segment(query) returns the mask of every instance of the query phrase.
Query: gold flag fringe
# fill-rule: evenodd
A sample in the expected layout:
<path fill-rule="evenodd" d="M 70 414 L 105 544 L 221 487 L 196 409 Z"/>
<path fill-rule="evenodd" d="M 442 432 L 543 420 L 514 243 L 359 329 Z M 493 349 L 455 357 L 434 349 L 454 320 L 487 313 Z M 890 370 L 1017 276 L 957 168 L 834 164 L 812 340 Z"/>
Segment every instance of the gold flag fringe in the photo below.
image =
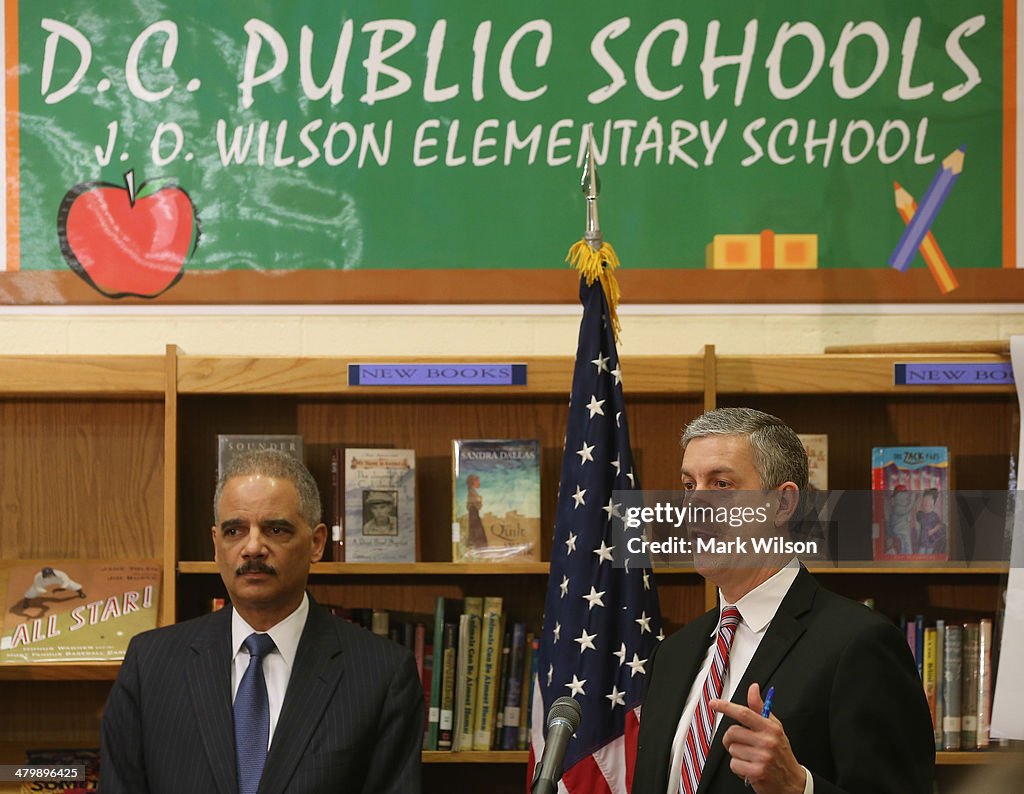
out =
<path fill-rule="evenodd" d="M 609 309 L 609 317 L 615 338 L 618 344 L 621 327 L 617 312 L 621 292 L 613 271 L 620 266 L 619 260 L 612 246 L 605 241 L 596 252 L 585 240 L 580 240 L 570 248 L 566 261 L 579 272 L 590 287 L 596 278 L 600 280 Z"/>

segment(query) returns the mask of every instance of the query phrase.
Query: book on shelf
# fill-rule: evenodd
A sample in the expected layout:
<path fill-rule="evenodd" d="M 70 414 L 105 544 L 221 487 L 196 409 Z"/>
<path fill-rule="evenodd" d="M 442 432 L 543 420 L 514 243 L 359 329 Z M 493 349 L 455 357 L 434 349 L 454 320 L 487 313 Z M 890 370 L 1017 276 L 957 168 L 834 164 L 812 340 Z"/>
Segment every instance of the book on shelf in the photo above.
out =
<path fill-rule="evenodd" d="M 469 597 L 465 597 L 465 611 L 460 617 L 459 645 L 457 666 L 456 709 L 456 721 L 453 750 L 473 750 L 473 715 L 477 699 L 479 676 L 479 665 L 483 603 L 482 597 Z"/>
<path fill-rule="evenodd" d="M 437 737 L 437 750 L 452 750 L 453 740 L 457 644 L 458 624 L 446 621 L 443 626 L 443 669 L 441 685 L 441 695 Z"/>
<path fill-rule="evenodd" d="M 453 441 L 453 497 L 452 526 L 453 562 L 540 561 L 540 445 L 538 440 L 486 440 L 460 439 Z"/>
<path fill-rule="evenodd" d="M 963 626 L 947 624 L 945 630 L 944 665 L 943 674 L 944 696 L 942 729 L 943 733 L 943 750 L 952 751 L 961 749 L 961 692 L 962 670 Z"/>
<path fill-rule="evenodd" d="M 325 561 L 336 562 L 342 562 L 346 560 L 344 538 L 345 511 L 344 506 L 344 447 L 333 447 L 331 453 L 330 468 L 331 482 L 328 523 L 329 531 L 328 541 L 325 556 Z"/>
<path fill-rule="evenodd" d="M 524 657 L 522 671 L 521 701 L 517 745 L 516 750 L 528 750 L 529 724 L 529 714 L 531 709 L 532 679 L 532 672 L 534 668 L 534 643 L 535 637 L 534 632 L 528 631 L 525 636 L 524 651 Z"/>
<path fill-rule="evenodd" d="M 519 743 L 520 714 L 522 705 L 523 675 L 523 661 L 525 656 L 526 628 L 525 623 L 517 622 L 512 625 L 508 672 L 506 679 L 504 715 L 500 750 L 517 750 Z"/>
<path fill-rule="evenodd" d="M 410 449 L 348 448 L 344 453 L 345 512 L 344 517 L 345 559 L 349 562 L 416 562 L 415 451 Z"/>
<path fill-rule="evenodd" d="M 937 619 L 935 627 L 935 657 L 934 674 L 935 678 L 934 691 L 934 705 L 933 724 L 935 745 L 937 752 L 943 749 L 944 692 L 945 648 L 945 620 Z"/>
<path fill-rule="evenodd" d="M 303 439 L 301 435 L 289 434 L 218 434 L 218 478 L 222 475 L 228 462 L 244 452 L 265 449 L 276 449 L 289 453 L 302 462 L 304 457 Z"/>
<path fill-rule="evenodd" d="M 492 746 L 497 704 L 503 633 L 503 617 L 502 613 L 503 601 L 502 597 L 487 597 L 484 603 L 482 622 L 481 649 L 479 667 L 479 677 L 477 702 L 474 708 L 473 727 L 474 731 L 473 750 L 489 751 Z"/>
<path fill-rule="evenodd" d="M 815 490 L 828 491 L 828 434 L 797 434 L 808 455 L 808 485 Z"/>
<path fill-rule="evenodd" d="M 502 750 L 502 739 L 504 732 L 505 709 L 507 693 L 507 682 L 509 675 L 511 644 L 511 627 L 507 626 L 503 615 L 502 628 L 501 660 L 500 658 L 495 716 L 490 750 Z"/>
<path fill-rule="evenodd" d="M 935 701 L 937 680 L 936 674 L 937 639 L 935 627 L 924 628 L 922 678 L 925 693 L 933 726 L 935 725 L 936 715 L 936 705 Z"/>
<path fill-rule="evenodd" d="M 949 473 L 948 450 L 944 447 L 874 447 L 872 454 L 873 523 L 872 530 L 874 558 L 878 560 L 947 560 L 949 556 L 948 528 L 949 520 Z"/>
<path fill-rule="evenodd" d="M 961 749 L 974 749 L 977 745 L 977 725 L 979 673 L 979 625 L 976 621 L 962 625 L 962 643 L 961 715 Z"/>
<path fill-rule="evenodd" d="M 132 636 L 156 626 L 162 566 L 155 560 L 125 560 L 106 562 L 54 559 L 32 564 L 14 565 L 7 570 L 7 603 L 0 640 L 0 664 L 64 662 L 120 661 Z"/>
<path fill-rule="evenodd" d="M 21 794 L 34 794 L 38 792 L 64 792 L 64 794 L 84 794 L 97 791 L 99 784 L 100 752 L 99 748 L 62 748 L 58 749 L 28 749 L 25 754 L 25 765 L 33 766 L 84 767 L 84 777 L 77 780 L 67 780 L 39 779 L 22 781 L 20 789 Z"/>
<path fill-rule="evenodd" d="M 430 688 L 427 737 L 424 750 L 439 750 L 439 738 L 443 691 L 445 679 L 445 624 L 453 624 L 457 626 L 460 614 L 464 611 L 464 600 L 438 596 L 435 602 L 435 610 L 433 618 L 433 655 Z"/>
<path fill-rule="evenodd" d="M 993 638 L 992 634 L 993 624 L 992 619 L 984 618 L 979 621 L 978 683 L 977 690 L 977 738 L 976 745 L 979 749 L 988 747 L 990 742 L 991 693 L 992 660 L 991 655 Z"/>

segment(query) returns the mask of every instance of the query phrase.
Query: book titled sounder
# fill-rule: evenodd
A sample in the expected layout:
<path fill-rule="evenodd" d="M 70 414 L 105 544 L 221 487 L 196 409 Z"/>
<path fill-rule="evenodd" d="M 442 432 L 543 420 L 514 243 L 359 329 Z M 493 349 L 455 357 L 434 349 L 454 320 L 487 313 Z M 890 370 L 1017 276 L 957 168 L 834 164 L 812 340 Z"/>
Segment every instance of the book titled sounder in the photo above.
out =
<path fill-rule="evenodd" d="M 415 451 L 410 449 L 348 448 L 344 452 L 345 514 L 344 530 L 345 542 L 345 558 L 347 562 L 416 562 L 415 470 Z"/>
<path fill-rule="evenodd" d="M 150 560 L 106 562 L 91 562 L 55 559 L 11 567 L 8 571 L 7 598 L 0 641 L 0 663 L 16 664 L 62 662 L 113 661 L 122 659 L 132 636 L 156 626 L 161 568 L 159 562 Z"/>
<path fill-rule="evenodd" d="M 301 435 L 275 434 L 260 435 L 256 434 L 218 434 L 218 477 L 223 473 L 229 461 L 245 452 L 267 449 L 277 449 L 288 453 L 303 462 L 303 440 Z"/>
<path fill-rule="evenodd" d="M 453 519 L 452 526 L 453 562 L 475 562 L 540 561 L 540 441 L 519 439 L 499 440 L 453 440 Z"/>

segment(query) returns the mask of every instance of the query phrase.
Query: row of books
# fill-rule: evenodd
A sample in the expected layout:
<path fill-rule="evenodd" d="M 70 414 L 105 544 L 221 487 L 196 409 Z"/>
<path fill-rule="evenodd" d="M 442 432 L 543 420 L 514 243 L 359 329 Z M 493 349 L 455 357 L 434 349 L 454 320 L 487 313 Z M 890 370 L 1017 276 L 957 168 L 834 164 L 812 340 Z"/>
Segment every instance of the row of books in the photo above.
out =
<path fill-rule="evenodd" d="M 540 449 L 538 440 L 455 439 L 452 443 L 452 558 L 454 562 L 540 560 Z M 330 500 L 331 538 L 329 560 L 357 562 L 412 562 L 416 560 L 416 451 L 409 449 L 336 447 L 332 450 Z M 949 453 L 944 446 L 873 447 L 871 466 L 872 488 L 870 549 L 863 550 L 876 560 L 944 561 L 951 558 L 950 532 Z M 220 435 L 217 443 L 221 467 L 237 451 L 272 446 L 303 457 L 303 442 L 299 435 Z M 800 438 L 807 450 L 811 491 L 828 490 L 828 435 L 803 433 Z"/>
<path fill-rule="evenodd" d="M 452 441 L 452 560 L 458 562 L 540 561 L 540 442 L 533 439 L 457 439 Z M 331 538 L 328 557 L 333 561 L 366 562 L 416 562 L 416 452 L 410 449 L 334 447 L 332 451 L 329 511 Z M 219 472 L 233 456 L 250 449 L 277 448 L 303 459 L 303 441 L 300 435 L 219 435 L 218 440 Z"/>
<path fill-rule="evenodd" d="M 425 750 L 476 751 L 528 749 L 529 709 L 539 641 L 523 622 L 508 623 L 501 597 L 468 597 L 461 599 L 438 597 L 434 615 L 417 615 L 388 610 L 331 608 L 335 612 L 412 650 L 422 680 L 427 711 L 423 745 Z"/>
<path fill-rule="evenodd" d="M 988 748 L 992 697 L 993 645 L 993 620 L 988 618 L 962 624 L 937 620 L 935 625 L 926 627 L 922 616 L 918 615 L 915 619 L 906 621 L 905 629 L 908 642 L 916 660 L 933 720 L 936 749 L 950 751 Z"/>

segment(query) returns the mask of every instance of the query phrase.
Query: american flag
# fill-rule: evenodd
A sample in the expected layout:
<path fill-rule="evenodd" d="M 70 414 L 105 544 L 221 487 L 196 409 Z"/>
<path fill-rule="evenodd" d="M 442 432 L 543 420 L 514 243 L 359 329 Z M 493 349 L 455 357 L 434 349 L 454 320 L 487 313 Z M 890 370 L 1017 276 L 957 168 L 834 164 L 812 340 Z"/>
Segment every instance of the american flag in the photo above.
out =
<path fill-rule="evenodd" d="M 574 697 L 583 709 L 580 726 L 568 747 L 560 790 L 572 794 L 626 794 L 631 783 L 635 759 L 638 709 L 644 690 L 645 666 L 656 643 L 663 638 L 658 600 L 651 571 L 638 567 L 614 568 L 613 559 L 623 560 L 623 505 L 614 501 L 613 492 L 640 488 L 632 457 L 622 389 L 622 377 L 607 300 L 599 279 L 588 286 L 581 278 L 580 297 L 584 307 L 572 384 L 538 668 L 531 713 L 531 748 L 528 783 L 543 752 L 546 713 L 555 699 L 566 695 Z"/>

